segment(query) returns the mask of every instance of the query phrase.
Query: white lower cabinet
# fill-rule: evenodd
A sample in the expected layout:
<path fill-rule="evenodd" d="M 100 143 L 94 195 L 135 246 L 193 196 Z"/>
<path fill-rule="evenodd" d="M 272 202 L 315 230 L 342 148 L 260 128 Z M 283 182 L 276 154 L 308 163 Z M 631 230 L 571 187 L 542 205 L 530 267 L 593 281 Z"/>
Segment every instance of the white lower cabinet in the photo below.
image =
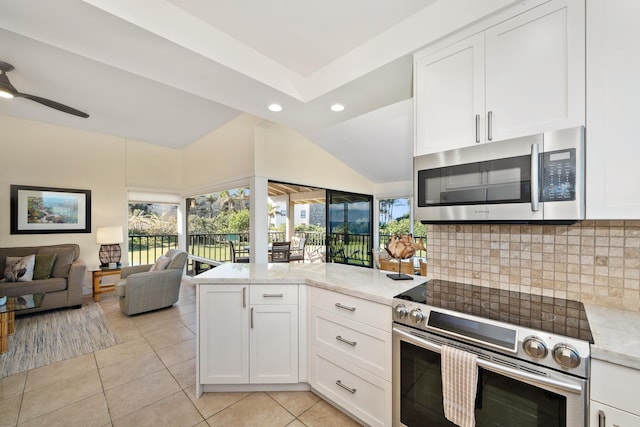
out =
<path fill-rule="evenodd" d="M 640 426 L 640 416 L 606 405 L 600 403 L 592 400 L 590 408 L 590 427 L 636 427 Z"/>
<path fill-rule="evenodd" d="M 299 382 L 298 369 L 299 365 L 298 286 L 294 284 L 280 285 L 269 285 L 253 284 L 237 285 L 205 284 L 200 286 L 198 310 L 199 384 L 231 385 L 250 384 L 294 384 Z"/>
<path fill-rule="evenodd" d="M 199 356 L 199 380 L 201 384 L 247 384 L 249 380 L 249 326 L 247 285 L 215 285 L 200 285 L 198 297 L 198 334 Z"/>
<path fill-rule="evenodd" d="M 592 359 L 591 380 L 590 427 L 640 427 L 640 379 L 640 371 L 627 367 L 594 359 Z"/>
<path fill-rule="evenodd" d="M 391 426 L 391 383 L 364 370 L 359 367 L 312 345 L 311 353 L 312 357 L 310 379 L 312 387 L 323 396 L 352 414 L 371 426 Z"/>
<path fill-rule="evenodd" d="M 283 301 L 297 301 L 297 285 L 284 285 L 286 289 L 280 287 L 264 286 L 252 286 L 251 291 L 250 328 L 250 358 L 250 384 L 258 384 L 298 383 L 298 304 L 282 304 Z M 254 300 L 261 303 L 254 305 Z"/>
<path fill-rule="evenodd" d="M 309 382 L 312 388 L 324 397 L 367 424 L 373 426 L 390 426 L 392 421 L 392 385 L 391 381 L 392 361 L 392 344 L 391 337 L 392 319 L 391 310 L 389 306 L 326 290 L 312 287 L 309 291 L 309 346 L 310 366 Z"/>

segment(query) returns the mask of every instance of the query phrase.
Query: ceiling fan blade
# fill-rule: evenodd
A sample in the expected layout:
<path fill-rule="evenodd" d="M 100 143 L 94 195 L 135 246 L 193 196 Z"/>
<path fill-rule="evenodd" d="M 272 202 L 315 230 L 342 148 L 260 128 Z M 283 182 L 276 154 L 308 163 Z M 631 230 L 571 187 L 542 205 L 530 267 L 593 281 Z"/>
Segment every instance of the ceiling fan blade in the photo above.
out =
<path fill-rule="evenodd" d="M 57 102 L 44 98 L 36 96 L 23 93 L 15 93 L 14 96 L 19 97 L 25 98 L 39 103 L 54 109 L 70 114 L 84 118 L 88 118 L 90 116 L 83 112 L 73 108 Z"/>

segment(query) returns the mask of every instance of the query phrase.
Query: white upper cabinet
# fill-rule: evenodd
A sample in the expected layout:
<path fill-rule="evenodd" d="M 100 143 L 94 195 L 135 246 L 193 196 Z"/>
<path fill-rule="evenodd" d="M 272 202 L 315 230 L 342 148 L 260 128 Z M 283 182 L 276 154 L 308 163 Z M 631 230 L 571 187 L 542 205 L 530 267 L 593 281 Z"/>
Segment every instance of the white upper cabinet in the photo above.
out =
<path fill-rule="evenodd" d="M 416 133 L 416 155 L 446 150 L 466 146 L 477 140 L 479 143 L 484 133 L 484 122 L 481 118 L 484 114 L 484 34 L 478 34 L 448 47 L 431 55 L 415 60 L 415 91 L 416 115 L 415 119 Z"/>
<path fill-rule="evenodd" d="M 640 144 L 638 140 L 640 133 L 640 121 L 637 116 L 640 111 L 640 61 L 637 42 L 640 38 L 640 2 L 636 0 L 587 0 L 587 115 L 586 138 L 587 150 L 586 219 L 640 219 Z"/>
<path fill-rule="evenodd" d="M 576 0 L 553 0 L 491 27 L 478 34 L 435 51 L 431 48 L 415 55 L 415 118 L 416 124 L 415 155 L 419 155 L 580 125 L 585 124 L 585 8 L 583 2 Z"/>

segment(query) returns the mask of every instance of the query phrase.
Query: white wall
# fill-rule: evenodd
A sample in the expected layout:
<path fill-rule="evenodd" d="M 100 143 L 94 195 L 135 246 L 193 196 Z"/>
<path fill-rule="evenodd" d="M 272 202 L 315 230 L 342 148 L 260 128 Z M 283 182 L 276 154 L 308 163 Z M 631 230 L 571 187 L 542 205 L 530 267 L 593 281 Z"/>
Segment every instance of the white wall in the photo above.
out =
<path fill-rule="evenodd" d="M 130 190 L 137 190 L 154 193 L 166 193 L 179 194 L 182 188 L 182 173 L 183 169 L 182 156 L 182 150 L 135 141 L 126 140 L 126 183 Z"/>
<path fill-rule="evenodd" d="M 0 247 L 55 244 L 72 242 L 80 244 L 80 258 L 86 262 L 89 269 L 98 267 L 98 245 L 95 240 L 96 226 L 122 225 L 126 229 L 127 219 L 127 188 L 163 188 L 177 191 L 180 187 L 181 156 L 179 151 L 128 140 L 123 138 L 24 120 L 0 116 L 0 141 L 4 158 L 0 170 Z M 91 233 L 10 235 L 10 184 L 91 190 Z M 85 287 L 90 287 L 90 275 L 86 274 Z M 123 260 L 126 260 L 126 244 L 122 244 Z"/>
<path fill-rule="evenodd" d="M 277 124 L 265 121 L 260 124 L 264 134 L 262 138 L 256 138 L 256 175 L 265 176 L 272 180 L 323 188 L 359 193 L 373 194 L 374 184 L 334 157 L 293 130 Z M 262 161 L 258 161 L 260 156 L 264 157 Z"/>
<path fill-rule="evenodd" d="M 98 245 L 95 240 L 95 230 L 98 225 L 126 225 L 125 156 L 125 141 L 120 138 L 34 122 L 0 116 L 0 140 L 3 146 L 3 163 L 0 169 L 0 204 L 2 211 L 0 218 L 0 246 L 24 246 L 75 242 L 81 246 L 80 257 L 90 266 L 98 266 Z M 14 235 L 10 235 L 10 201 L 9 188 L 11 184 L 91 190 L 91 233 Z"/>
<path fill-rule="evenodd" d="M 182 179 L 183 194 L 192 195 L 209 191 L 218 183 L 235 182 L 239 180 L 245 180 L 248 186 L 248 178 L 253 175 L 253 154 L 255 117 L 247 114 L 242 114 L 233 120 L 185 148 L 182 153 L 183 172 Z"/>

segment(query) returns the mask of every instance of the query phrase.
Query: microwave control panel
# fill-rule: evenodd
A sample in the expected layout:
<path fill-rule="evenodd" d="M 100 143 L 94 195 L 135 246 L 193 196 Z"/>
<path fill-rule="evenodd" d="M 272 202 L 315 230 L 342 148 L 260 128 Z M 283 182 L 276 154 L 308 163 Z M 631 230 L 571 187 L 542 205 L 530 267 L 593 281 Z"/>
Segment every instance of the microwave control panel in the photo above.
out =
<path fill-rule="evenodd" d="M 540 153 L 541 172 L 542 176 L 540 202 L 565 201 L 573 201 L 576 197 L 576 149 L 565 149 L 556 151 Z"/>

